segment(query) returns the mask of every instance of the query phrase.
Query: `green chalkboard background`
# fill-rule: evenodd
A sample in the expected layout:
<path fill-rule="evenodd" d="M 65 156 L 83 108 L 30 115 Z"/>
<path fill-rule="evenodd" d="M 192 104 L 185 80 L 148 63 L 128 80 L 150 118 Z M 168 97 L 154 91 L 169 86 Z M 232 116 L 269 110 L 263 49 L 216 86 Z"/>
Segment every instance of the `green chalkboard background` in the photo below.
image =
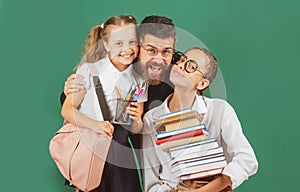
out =
<path fill-rule="evenodd" d="M 290 0 L 283 1 L 261 0 L 244 1 L 236 0 L 188 0 L 182 1 L 172 0 L 168 1 L 156 0 L 87 0 L 83 1 L 73 0 L 0 0 L 0 34 L 1 92 L 0 175 L 1 191 L 32 191 L 55 192 L 72 191 L 63 185 L 64 180 L 57 169 L 48 152 L 49 141 L 62 122 L 60 111 L 59 96 L 66 78 L 72 72 L 72 68 L 79 62 L 81 49 L 88 31 L 94 24 L 101 23 L 111 16 L 121 14 L 131 14 L 136 16 L 139 22 L 145 16 L 153 14 L 163 15 L 173 18 L 176 25 L 198 38 L 217 56 L 226 87 L 226 98 L 234 107 L 240 118 L 245 134 L 255 150 L 259 163 L 259 171 L 235 191 L 240 192 L 265 192 L 298 191 L 300 154 L 299 145 L 300 138 L 299 113 L 300 104 L 299 99 L 300 88 L 299 84 L 300 56 L 300 23 L 299 2 Z"/>

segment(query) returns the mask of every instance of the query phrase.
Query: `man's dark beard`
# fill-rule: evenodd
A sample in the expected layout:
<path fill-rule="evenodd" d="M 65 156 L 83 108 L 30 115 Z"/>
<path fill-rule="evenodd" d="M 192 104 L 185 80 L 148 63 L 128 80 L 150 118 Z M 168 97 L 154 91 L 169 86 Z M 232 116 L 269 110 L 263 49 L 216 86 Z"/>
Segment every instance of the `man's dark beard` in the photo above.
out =
<path fill-rule="evenodd" d="M 167 70 L 167 64 L 165 63 L 159 63 L 161 64 L 154 62 L 147 62 L 146 65 L 146 78 L 148 81 L 150 86 L 151 85 L 156 85 L 160 84 L 163 79 L 165 78 Z M 149 66 L 150 67 L 152 66 L 161 68 L 161 72 L 160 76 L 158 76 L 150 77 L 147 70 L 148 70 Z"/>

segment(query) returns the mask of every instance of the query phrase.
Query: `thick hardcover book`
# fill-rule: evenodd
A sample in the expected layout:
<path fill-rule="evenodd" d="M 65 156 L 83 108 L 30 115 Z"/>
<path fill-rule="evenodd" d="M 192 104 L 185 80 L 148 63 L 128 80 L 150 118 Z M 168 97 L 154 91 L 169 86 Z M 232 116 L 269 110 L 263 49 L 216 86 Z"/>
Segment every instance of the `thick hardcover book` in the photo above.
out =
<path fill-rule="evenodd" d="M 200 135 L 192 137 L 185 138 L 172 141 L 167 142 L 160 144 L 161 149 L 166 152 L 170 149 L 168 148 L 184 145 L 191 143 L 193 143 L 201 141 L 207 138 L 207 135 L 205 134 L 201 134 L 203 135 Z"/>
<path fill-rule="evenodd" d="M 173 112 L 162 115 L 158 117 L 158 120 L 164 119 L 170 117 L 171 117 L 185 113 L 192 111 L 192 109 L 191 108 L 187 108 L 185 109 L 184 109 Z"/>
<path fill-rule="evenodd" d="M 199 115 L 197 111 L 194 110 L 186 112 L 182 113 L 179 113 L 179 114 L 175 112 L 174 111 L 175 115 L 164 117 L 166 118 L 159 118 L 154 121 L 155 126 L 156 125 L 169 124 L 167 123 L 177 122 L 185 119 L 198 118 L 199 120 Z"/>
<path fill-rule="evenodd" d="M 195 159 L 204 157 L 215 156 L 223 155 L 223 149 L 222 147 L 218 147 L 218 148 L 211 149 L 206 151 L 197 152 L 189 154 L 190 155 L 178 156 L 176 157 L 171 160 L 170 164 L 173 165 L 178 162 L 187 160 L 191 159 Z"/>
<path fill-rule="evenodd" d="M 157 145 L 159 145 L 163 143 L 176 140 L 186 138 L 195 136 L 205 134 L 207 134 L 206 131 L 202 130 L 204 129 L 200 129 L 198 130 L 189 132 L 177 135 L 176 135 L 169 137 L 161 139 L 155 141 Z"/>
<path fill-rule="evenodd" d="M 215 169 L 199 172 L 197 173 L 189 174 L 181 176 L 180 177 L 181 180 L 189 180 L 193 179 L 204 178 L 214 176 L 222 173 L 223 169 L 224 168 L 217 168 L 219 169 Z"/>
<path fill-rule="evenodd" d="M 187 127 L 195 126 L 196 125 L 200 124 L 200 119 L 197 114 L 197 117 L 195 117 L 187 119 L 183 119 L 176 121 L 172 121 L 174 122 L 164 124 L 164 125 L 166 132 L 168 132 L 180 129 Z"/>
<path fill-rule="evenodd" d="M 180 170 L 183 169 L 200 165 L 205 164 L 213 163 L 216 162 L 225 160 L 225 156 L 223 155 L 218 155 L 220 156 L 204 158 L 192 159 L 193 160 L 179 162 L 173 165 L 171 169 L 171 172 L 175 172 Z"/>
<path fill-rule="evenodd" d="M 211 139 L 206 139 L 202 141 L 194 143 L 186 144 L 188 145 L 179 146 L 170 148 L 170 151 L 174 151 L 186 148 L 192 147 L 194 146 L 203 144 L 212 142 L 217 141 L 213 138 L 209 138 Z"/>
<path fill-rule="evenodd" d="M 179 177 L 184 175 L 196 173 L 210 170 L 215 169 L 224 168 L 226 165 L 227 164 L 226 160 L 221 160 L 223 161 L 219 161 L 211 163 L 203 164 L 186 168 L 182 169 L 179 170 L 171 174 L 175 177 Z"/>
<path fill-rule="evenodd" d="M 204 143 L 202 144 L 189 147 L 184 147 L 183 149 L 171 151 L 172 148 L 169 149 L 170 156 L 173 158 L 180 156 L 182 156 L 194 153 L 198 153 L 202 152 L 204 153 L 211 149 L 219 147 L 219 146 L 216 140 L 212 142 Z M 202 141 L 198 142 L 199 143 Z M 194 144 L 196 143 L 191 143 Z M 189 143 L 188 145 L 190 145 Z"/>

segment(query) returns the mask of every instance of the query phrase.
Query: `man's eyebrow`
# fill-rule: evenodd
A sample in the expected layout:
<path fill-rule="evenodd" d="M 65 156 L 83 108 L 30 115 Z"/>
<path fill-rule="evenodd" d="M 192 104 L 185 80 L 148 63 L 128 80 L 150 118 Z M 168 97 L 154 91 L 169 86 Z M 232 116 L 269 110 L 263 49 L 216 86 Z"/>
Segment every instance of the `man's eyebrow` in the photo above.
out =
<path fill-rule="evenodd" d="M 146 46 L 149 46 L 153 48 L 158 49 L 158 48 L 150 44 L 146 44 Z M 163 48 L 166 49 L 174 49 L 171 47 L 165 47 L 167 48 Z"/>

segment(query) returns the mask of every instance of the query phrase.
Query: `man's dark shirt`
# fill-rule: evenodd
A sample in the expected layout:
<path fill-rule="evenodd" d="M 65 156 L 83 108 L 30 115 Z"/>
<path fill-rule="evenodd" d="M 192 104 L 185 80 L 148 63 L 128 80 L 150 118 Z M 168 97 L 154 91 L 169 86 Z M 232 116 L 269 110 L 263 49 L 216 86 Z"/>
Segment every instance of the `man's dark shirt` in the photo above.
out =
<path fill-rule="evenodd" d="M 154 108 L 158 106 L 172 93 L 173 93 L 173 89 L 168 83 L 162 82 L 158 85 L 149 85 L 148 90 L 148 101 L 144 103 L 144 113 L 145 113 Z"/>

